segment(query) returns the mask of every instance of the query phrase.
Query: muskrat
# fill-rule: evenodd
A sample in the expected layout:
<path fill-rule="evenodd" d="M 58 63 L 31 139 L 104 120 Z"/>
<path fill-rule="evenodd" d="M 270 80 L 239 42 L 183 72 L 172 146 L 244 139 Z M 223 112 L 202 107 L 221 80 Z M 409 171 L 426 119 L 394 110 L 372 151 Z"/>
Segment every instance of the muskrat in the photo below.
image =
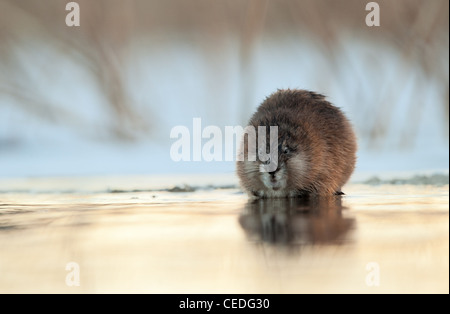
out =
<path fill-rule="evenodd" d="M 278 132 L 274 152 L 270 153 L 269 160 L 253 159 L 249 158 L 250 140 L 256 140 L 244 135 L 242 140 L 243 160 L 237 162 L 237 172 L 242 187 L 251 198 L 294 197 L 308 195 L 324 195 L 343 194 L 341 188 L 349 179 L 355 167 L 357 146 L 356 137 L 350 123 L 341 110 L 325 100 L 325 96 L 314 92 L 303 90 L 286 89 L 277 91 L 266 98 L 251 118 L 248 125 L 256 130 L 256 138 L 265 136 L 258 131 L 258 126 L 278 126 Z M 276 166 L 265 172 L 264 168 L 270 162 L 270 158 L 277 159 Z M 270 142 L 268 130 L 266 134 L 267 140 L 266 152 L 268 151 Z"/>

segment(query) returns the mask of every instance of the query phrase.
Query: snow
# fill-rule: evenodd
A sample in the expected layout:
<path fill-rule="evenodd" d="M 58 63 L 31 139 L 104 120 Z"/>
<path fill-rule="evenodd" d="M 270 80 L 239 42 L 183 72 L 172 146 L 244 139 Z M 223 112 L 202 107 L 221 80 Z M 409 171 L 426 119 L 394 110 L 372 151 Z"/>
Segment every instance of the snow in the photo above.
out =
<path fill-rule="evenodd" d="M 12 98 L 0 94 L 0 177 L 169 174 L 200 173 L 234 173 L 234 162 L 176 162 L 170 159 L 170 145 L 176 141 L 170 138 L 170 130 L 177 125 L 184 125 L 192 131 L 192 120 L 197 117 L 202 118 L 202 126 L 216 125 L 223 130 L 225 126 L 236 126 L 249 117 L 241 117 L 242 107 L 242 75 L 239 64 L 238 43 L 230 37 L 222 53 L 211 60 L 209 52 L 187 43 L 163 42 L 153 47 L 151 39 L 134 41 L 129 59 L 125 64 L 124 76 L 132 100 L 136 101 L 136 110 L 151 126 L 150 131 L 141 133 L 133 143 L 110 139 L 107 129 L 113 122 L 110 112 L 89 71 L 70 57 L 38 41 L 24 43 L 17 47 L 16 58 L 25 74 L 23 84 L 29 86 L 42 102 L 64 111 L 73 118 L 71 123 L 63 123 L 50 117 L 40 117 L 18 105 Z M 248 113 L 252 112 L 265 97 L 279 88 L 302 88 L 314 90 L 324 94 L 335 104 L 345 111 L 354 125 L 359 139 L 358 164 L 355 175 L 355 180 L 374 174 L 397 172 L 401 173 L 448 172 L 449 148 L 445 120 L 442 116 L 443 105 L 439 85 L 432 79 L 426 79 L 418 67 L 405 61 L 393 50 L 360 38 L 347 39 L 336 51 L 336 63 L 331 63 L 318 45 L 305 39 L 281 38 L 263 38 L 253 55 L 249 67 L 253 72 L 249 74 Z M 378 106 L 384 106 L 381 111 L 388 126 L 386 133 L 374 142 L 369 141 L 368 133 L 380 113 Z M 417 116 L 410 114 L 415 107 Z M 448 53 L 443 59 L 448 64 Z"/>

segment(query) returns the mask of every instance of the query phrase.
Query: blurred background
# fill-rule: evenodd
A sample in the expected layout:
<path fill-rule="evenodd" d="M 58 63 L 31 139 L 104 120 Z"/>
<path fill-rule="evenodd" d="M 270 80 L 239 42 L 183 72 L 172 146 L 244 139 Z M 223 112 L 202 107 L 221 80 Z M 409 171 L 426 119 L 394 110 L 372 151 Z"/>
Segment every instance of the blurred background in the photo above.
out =
<path fill-rule="evenodd" d="M 0 0 L 0 177 L 189 173 L 234 172 L 234 162 L 173 162 L 170 157 L 170 129 L 181 124 L 192 130 L 192 118 L 202 117 L 202 127 L 209 125 L 225 126 L 245 125 L 252 113 L 265 97 L 279 88 L 296 88 L 309 89 L 326 95 L 330 101 L 343 109 L 354 124 L 359 140 L 357 173 L 448 171 L 449 101 L 449 2 L 445 0 L 422 1 L 416 0 L 376 1 L 380 7 L 380 27 L 368 27 L 365 22 L 367 0 L 286 0 L 282 1 L 248 0 L 244 1 L 170 0 L 80 0 L 80 27 L 69 27 L 65 24 L 67 0 Z"/>

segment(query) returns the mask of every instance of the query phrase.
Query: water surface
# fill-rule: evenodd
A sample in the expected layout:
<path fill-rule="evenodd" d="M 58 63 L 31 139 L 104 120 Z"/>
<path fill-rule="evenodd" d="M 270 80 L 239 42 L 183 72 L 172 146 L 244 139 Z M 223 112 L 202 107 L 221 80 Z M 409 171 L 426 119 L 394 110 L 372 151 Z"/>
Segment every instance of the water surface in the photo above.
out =
<path fill-rule="evenodd" d="M 86 179 L 57 179 L 1 180 L 0 188 L 0 292 L 75 293 L 131 292 L 146 293 L 449 293 L 449 186 L 379 184 L 381 185 L 351 184 L 345 188 L 346 196 L 304 200 L 272 200 L 249 203 L 239 189 L 216 180 L 216 187 L 160 189 L 164 180 L 121 178 L 115 186 L 108 178 Z M 72 276 L 75 270 L 80 272 L 78 278 Z M 78 270 L 70 266 L 76 263 Z"/>

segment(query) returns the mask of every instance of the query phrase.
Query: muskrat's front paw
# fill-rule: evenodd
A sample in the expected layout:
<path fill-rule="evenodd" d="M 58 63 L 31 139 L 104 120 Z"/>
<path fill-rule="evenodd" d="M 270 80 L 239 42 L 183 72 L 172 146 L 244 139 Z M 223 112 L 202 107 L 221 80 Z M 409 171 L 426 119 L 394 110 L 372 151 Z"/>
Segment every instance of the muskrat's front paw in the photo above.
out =
<path fill-rule="evenodd" d="M 260 190 L 258 191 L 251 191 L 250 197 L 254 199 L 258 199 L 264 197 L 264 191 Z"/>

